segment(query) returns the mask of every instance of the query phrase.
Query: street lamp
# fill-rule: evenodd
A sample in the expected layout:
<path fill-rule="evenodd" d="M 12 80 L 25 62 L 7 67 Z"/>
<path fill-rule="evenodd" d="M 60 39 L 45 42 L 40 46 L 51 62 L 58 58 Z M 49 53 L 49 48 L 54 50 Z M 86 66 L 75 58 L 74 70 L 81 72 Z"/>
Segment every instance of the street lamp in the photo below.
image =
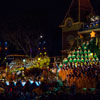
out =
<path fill-rule="evenodd" d="M 43 35 L 40 35 L 40 38 L 43 38 Z"/>
<path fill-rule="evenodd" d="M 26 60 L 24 58 L 23 61 L 25 65 Z"/>
<path fill-rule="evenodd" d="M 24 67 L 24 73 L 25 71 L 25 67 L 26 59 L 23 59 Z"/>

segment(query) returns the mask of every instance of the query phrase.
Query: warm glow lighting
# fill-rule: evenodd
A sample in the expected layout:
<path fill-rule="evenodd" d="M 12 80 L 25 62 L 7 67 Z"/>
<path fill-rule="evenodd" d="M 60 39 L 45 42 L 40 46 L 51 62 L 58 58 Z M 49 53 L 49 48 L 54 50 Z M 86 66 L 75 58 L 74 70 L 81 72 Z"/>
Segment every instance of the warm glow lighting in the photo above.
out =
<path fill-rule="evenodd" d="M 38 58 L 39 61 L 41 58 Z"/>
<path fill-rule="evenodd" d="M 24 64 L 26 61 L 24 58 L 23 60 Z"/>
<path fill-rule="evenodd" d="M 81 40 L 83 37 L 81 34 L 80 36 Z"/>
<path fill-rule="evenodd" d="M 43 38 L 42 34 L 41 36 L 40 34 L 40 38 Z"/>
<path fill-rule="evenodd" d="M 93 30 L 90 34 L 91 38 L 95 37 L 96 34 Z"/>
<path fill-rule="evenodd" d="M 93 53 L 91 53 L 89 54 L 90 58 L 93 58 Z"/>
<path fill-rule="evenodd" d="M 5 50 L 9 49 L 7 48 L 6 46 Z"/>
<path fill-rule="evenodd" d="M 44 52 L 45 55 L 48 53 Z"/>

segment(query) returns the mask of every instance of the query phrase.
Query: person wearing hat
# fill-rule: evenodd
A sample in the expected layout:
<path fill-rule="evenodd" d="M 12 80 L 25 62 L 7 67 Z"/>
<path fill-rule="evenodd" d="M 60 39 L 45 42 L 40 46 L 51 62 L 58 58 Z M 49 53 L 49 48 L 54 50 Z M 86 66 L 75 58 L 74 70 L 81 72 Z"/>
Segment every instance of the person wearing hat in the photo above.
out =
<path fill-rule="evenodd" d="M 83 46 L 85 47 L 82 49 L 87 50 L 87 46 Z"/>
<path fill-rule="evenodd" d="M 81 67 L 83 67 L 83 62 L 81 62 Z"/>
<path fill-rule="evenodd" d="M 70 58 L 69 61 L 71 64 L 73 62 L 72 58 Z"/>
<path fill-rule="evenodd" d="M 74 49 L 71 53 L 73 55 L 75 53 Z"/>
<path fill-rule="evenodd" d="M 62 63 L 60 63 L 59 66 L 61 69 L 63 67 Z"/>
<path fill-rule="evenodd" d="M 96 61 L 99 62 L 99 58 L 97 56 Z"/>
<path fill-rule="evenodd" d="M 95 52 L 94 56 L 95 60 L 97 58 L 97 54 Z"/>
<path fill-rule="evenodd" d="M 72 55 L 70 53 L 68 56 L 68 59 L 72 58 Z"/>
<path fill-rule="evenodd" d="M 91 59 L 92 57 L 91 53 L 90 55 L 89 53 L 88 58 Z"/>
<path fill-rule="evenodd" d="M 95 64 L 95 60 L 96 61 L 94 57 L 93 57 L 92 61 L 94 65 Z"/>
<path fill-rule="evenodd" d="M 88 50 L 88 54 L 92 53 L 91 52 L 89 48 Z"/>
<path fill-rule="evenodd" d="M 81 53 L 80 52 L 77 48 L 77 54 Z"/>
<path fill-rule="evenodd" d="M 96 61 L 94 57 L 93 57 L 92 61 L 95 62 Z"/>
<path fill-rule="evenodd" d="M 75 48 L 72 52 L 72 54 L 76 55 L 77 53 L 75 50 Z"/>
<path fill-rule="evenodd" d="M 77 68 L 78 64 L 79 63 L 75 63 L 75 67 Z"/>
<path fill-rule="evenodd" d="M 84 50 L 84 54 L 87 54 L 88 53 L 87 50 Z"/>
<path fill-rule="evenodd" d="M 68 66 L 71 67 L 71 63 L 69 62 L 68 61 Z"/>
<path fill-rule="evenodd" d="M 81 62 L 84 63 L 84 58 L 81 58 Z"/>
<path fill-rule="evenodd" d="M 76 57 L 75 59 L 74 57 L 73 62 L 76 63 L 77 61 Z"/>
<path fill-rule="evenodd" d="M 81 59 L 80 58 L 82 57 L 78 54 L 77 53 L 77 58 Z"/>
<path fill-rule="evenodd" d="M 85 59 L 89 57 L 87 56 L 89 55 L 85 54 Z"/>
<path fill-rule="evenodd" d="M 81 46 L 80 47 L 79 45 L 78 50 L 81 50 Z"/>
<path fill-rule="evenodd" d="M 83 42 L 82 46 L 83 50 L 85 46 L 85 42 Z"/>
<path fill-rule="evenodd" d="M 86 44 L 87 48 L 89 45 L 89 41 L 87 41 Z"/>
<path fill-rule="evenodd" d="M 93 61 L 91 59 L 91 58 L 88 58 L 89 62 Z"/>
<path fill-rule="evenodd" d="M 87 66 L 87 62 L 85 60 L 84 65 Z"/>
<path fill-rule="evenodd" d="M 83 53 L 83 51 L 81 49 L 80 52 L 81 56 Z"/>
<path fill-rule="evenodd" d="M 77 58 L 77 62 L 80 63 L 81 62 L 80 58 Z"/>
<path fill-rule="evenodd" d="M 89 62 L 88 58 L 85 58 L 85 62 L 89 63 L 87 62 Z"/>
<path fill-rule="evenodd" d="M 69 59 L 65 58 L 64 57 L 63 64 L 67 64 L 66 65 L 68 64 L 68 60 Z"/>
<path fill-rule="evenodd" d="M 73 63 L 72 61 L 72 67 L 76 66 L 75 65 L 74 61 Z"/>
<path fill-rule="evenodd" d="M 73 54 L 72 56 L 73 60 L 75 58 L 75 54 Z"/>
<path fill-rule="evenodd" d="M 82 56 L 81 54 L 81 58 L 84 58 L 83 54 Z"/>

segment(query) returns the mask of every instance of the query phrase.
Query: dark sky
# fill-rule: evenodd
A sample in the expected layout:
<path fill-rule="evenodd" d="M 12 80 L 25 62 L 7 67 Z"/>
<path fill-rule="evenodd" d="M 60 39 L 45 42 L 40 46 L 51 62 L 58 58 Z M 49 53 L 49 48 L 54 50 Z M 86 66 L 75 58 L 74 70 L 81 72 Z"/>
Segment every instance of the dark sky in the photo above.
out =
<path fill-rule="evenodd" d="M 1 34 L 7 30 L 12 31 L 12 30 L 15 31 L 20 27 L 24 29 L 28 29 L 27 28 L 31 30 L 35 28 L 35 29 L 40 30 L 41 30 L 42 33 L 45 34 L 47 40 L 49 52 L 50 56 L 57 55 L 59 55 L 59 53 L 61 49 L 61 31 L 58 27 L 61 23 L 65 15 L 70 4 L 71 0 L 11 0 L 13 1 L 7 0 L 2 0 L 2 3 L 0 0 L 0 34 Z M 93 5 L 93 6 L 98 14 L 99 14 L 100 10 L 99 4 L 100 0 L 91 0 Z"/>

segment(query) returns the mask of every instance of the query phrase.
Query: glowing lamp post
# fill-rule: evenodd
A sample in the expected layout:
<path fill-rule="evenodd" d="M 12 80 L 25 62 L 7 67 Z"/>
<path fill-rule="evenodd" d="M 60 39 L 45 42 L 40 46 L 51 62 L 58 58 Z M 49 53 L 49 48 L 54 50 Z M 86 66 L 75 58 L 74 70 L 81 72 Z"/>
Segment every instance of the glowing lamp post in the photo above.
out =
<path fill-rule="evenodd" d="M 41 36 L 40 34 L 40 38 L 43 38 L 42 34 Z"/>
<path fill-rule="evenodd" d="M 24 70 L 25 72 L 25 67 L 26 59 L 23 59 L 24 66 Z"/>
<path fill-rule="evenodd" d="M 26 61 L 24 58 L 23 60 L 24 64 Z"/>
<path fill-rule="evenodd" d="M 41 58 L 38 58 L 38 59 L 39 69 L 40 67 L 40 62 Z"/>

